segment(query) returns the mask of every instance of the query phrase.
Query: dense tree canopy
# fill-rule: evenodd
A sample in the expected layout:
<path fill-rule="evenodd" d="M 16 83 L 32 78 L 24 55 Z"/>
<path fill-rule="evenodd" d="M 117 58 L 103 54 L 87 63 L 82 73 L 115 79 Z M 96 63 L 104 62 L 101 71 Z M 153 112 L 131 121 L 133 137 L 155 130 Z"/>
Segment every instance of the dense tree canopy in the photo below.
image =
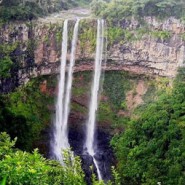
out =
<path fill-rule="evenodd" d="M 161 18 L 165 17 L 174 16 L 178 18 L 185 16 L 185 1 L 181 0 L 178 1 L 174 0 L 113 0 L 108 3 L 106 1 L 102 0 L 93 0 L 92 4 L 91 6 L 93 11 L 96 15 L 105 17 L 106 18 L 120 18 L 118 19 L 125 17 L 134 16 L 138 18 L 144 16 L 157 16 Z"/>
<path fill-rule="evenodd" d="M 1 1 L 0 2 L 0 23 L 1 21 L 18 20 L 31 20 L 44 15 L 61 10 L 62 10 L 78 6 L 83 6 L 91 2 L 91 0 L 3 0 Z"/>
<path fill-rule="evenodd" d="M 15 144 L 17 139 L 11 140 L 9 135 L 4 132 L 0 133 L 0 134 L 0 184 L 3 185 L 7 184 L 12 185 L 18 185 L 22 184 L 27 185 L 81 185 L 88 185 L 85 181 L 85 175 L 81 167 L 81 159 L 77 156 L 71 156 L 69 151 L 63 151 L 64 161 L 63 167 L 58 161 L 50 160 L 45 158 L 39 153 L 36 148 L 32 153 L 24 152 L 15 148 Z M 117 173 L 113 167 L 113 172 L 114 180 L 106 183 L 108 185 L 120 185 L 119 181 L 119 177 Z M 92 185 L 105 185 L 104 181 L 98 181 L 94 173 L 92 176 Z"/>
<path fill-rule="evenodd" d="M 112 142 L 116 152 L 118 160 L 118 167 L 123 179 L 123 184 L 132 185 L 142 184 L 145 185 L 155 185 L 158 183 L 165 185 L 172 185 L 176 184 L 181 185 L 185 184 L 185 163 L 184 159 L 185 155 L 185 115 L 185 69 L 181 69 L 180 73 L 175 82 L 173 91 L 170 95 L 165 93 L 159 97 L 157 101 L 148 105 L 147 108 L 140 112 L 139 118 L 133 120 L 128 123 L 128 127 L 125 132 L 120 135 L 115 137 Z"/>
<path fill-rule="evenodd" d="M 38 153 L 38 150 L 36 150 L 32 153 L 25 152 L 15 149 L 14 146 L 16 142 L 16 137 L 13 141 L 6 133 L 0 133 L 0 185 L 3 178 L 4 184 L 17 185 L 23 184 L 36 185 L 51 185 L 49 184 L 56 185 L 62 184 L 69 185 L 74 184 L 84 185 L 86 184 L 84 180 L 84 174 L 81 168 L 81 164 L 78 157 L 73 158 L 73 163 L 70 162 L 68 152 L 64 152 L 65 160 L 65 167 L 62 167 L 59 162 L 51 160 L 47 160 Z"/>

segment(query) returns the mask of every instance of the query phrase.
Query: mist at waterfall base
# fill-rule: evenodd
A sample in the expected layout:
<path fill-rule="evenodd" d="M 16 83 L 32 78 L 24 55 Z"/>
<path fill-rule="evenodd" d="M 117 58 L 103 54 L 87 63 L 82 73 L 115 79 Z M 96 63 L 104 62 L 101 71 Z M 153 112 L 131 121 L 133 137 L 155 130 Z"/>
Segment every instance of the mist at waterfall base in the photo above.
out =
<path fill-rule="evenodd" d="M 54 121 L 54 126 L 51 147 L 52 158 L 59 160 L 63 165 L 63 157 L 61 153 L 62 150 L 65 150 L 71 147 L 75 154 L 81 156 L 82 162 L 82 167 L 85 171 L 87 183 L 90 184 L 93 173 L 97 174 L 98 179 L 109 180 L 111 175 L 110 167 L 112 163 L 113 155 L 109 145 L 110 139 L 110 135 L 101 130 L 96 128 L 95 124 L 96 122 L 96 114 L 98 107 L 98 100 L 100 88 L 101 68 L 103 58 L 104 38 L 104 20 L 97 20 L 97 41 L 95 62 L 94 69 L 94 76 L 92 80 L 91 94 L 89 108 L 89 112 L 88 119 L 82 121 L 86 123 L 85 126 L 74 129 L 74 127 L 71 127 L 72 124 L 70 118 L 70 104 L 72 84 L 73 74 L 73 68 L 75 64 L 75 54 L 78 37 L 78 32 L 79 20 L 76 21 L 74 28 L 73 37 L 71 45 L 71 49 L 70 62 L 68 65 L 67 76 L 65 70 L 67 65 L 67 61 L 68 35 L 68 20 L 65 20 L 64 23 L 63 32 L 62 51 L 61 62 L 60 75 L 58 87 L 58 93 L 56 105 L 56 113 Z M 75 120 L 76 124 L 78 124 L 78 120 Z M 93 172 L 90 166 L 93 166 Z M 79 120 L 79 124 L 80 122 L 83 120 Z"/>

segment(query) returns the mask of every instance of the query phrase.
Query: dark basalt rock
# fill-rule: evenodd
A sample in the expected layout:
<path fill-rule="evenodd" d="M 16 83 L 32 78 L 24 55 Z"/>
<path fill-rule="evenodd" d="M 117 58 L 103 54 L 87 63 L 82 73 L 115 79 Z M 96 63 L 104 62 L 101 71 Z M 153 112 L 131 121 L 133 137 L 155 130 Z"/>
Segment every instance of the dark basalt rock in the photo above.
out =
<path fill-rule="evenodd" d="M 96 145 L 94 158 L 95 158 L 99 166 L 101 173 L 102 176 L 105 181 L 107 181 L 111 179 L 111 166 L 114 165 L 114 157 L 112 149 L 109 144 L 111 138 L 110 134 L 101 129 L 97 129 L 96 131 L 96 135 L 95 136 L 96 140 L 95 147 Z M 69 141 L 72 148 L 75 153 L 75 154 L 80 156 L 82 160 L 82 167 L 85 173 L 86 177 L 85 177 L 88 184 L 91 184 L 92 174 L 93 173 L 97 175 L 96 167 L 95 166 L 93 161 L 93 157 L 89 155 L 84 147 L 85 135 L 85 129 L 83 128 L 70 128 L 69 131 Z"/>

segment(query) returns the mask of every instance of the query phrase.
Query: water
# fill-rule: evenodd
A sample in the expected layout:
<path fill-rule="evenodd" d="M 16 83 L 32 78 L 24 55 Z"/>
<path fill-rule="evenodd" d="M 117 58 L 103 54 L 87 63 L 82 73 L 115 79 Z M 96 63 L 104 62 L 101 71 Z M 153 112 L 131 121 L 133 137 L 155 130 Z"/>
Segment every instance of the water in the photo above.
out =
<path fill-rule="evenodd" d="M 96 153 L 95 148 L 97 151 L 95 144 L 95 128 L 96 118 L 96 114 L 98 107 L 98 99 L 100 88 L 100 79 L 101 75 L 102 63 L 104 43 L 104 21 L 102 20 L 98 20 L 97 23 L 97 33 L 96 50 L 95 63 L 94 70 L 94 74 L 93 81 L 91 89 L 91 98 L 89 108 L 89 115 L 87 123 L 86 139 L 85 148 L 86 148 L 89 155 L 93 157 L 93 161 L 96 167 L 98 175 L 99 180 L 103 179 L 102 178 L 98 163 L 94 157 Z"/>
<path fill-rule="evenodd" d="M 72 46 L 70 58 L 70 62 L 68 72 L 68 78 L 66 88 L 65 100 L 64 105 L 64 117 L 63 121 L 64 129 L 63 131 L 66 133 L 68 133 L 67 128 L 68 119 L 69 115 L 70 108 L 71 92 L 73 76 L 73 68 L 75 63 L 75 59 L 76 49 L 78 37 L 78 32 L 79 22 L 80 20 L 78 19 L 75 24 L 73 35 L 72 44 L 71 42 Z"/>
<path fill-rule="evenodd" d="M 56 113 L 54 134 L 53 153 L 56 159 L 60 161 L 63 165 L 63 160 L 62 151 L 70 148 L 68 137 L 68 120 L 70 109 L 71 92 L 73 77 L 73 69 L 75 62 L 75 57 L 76 49 L 78 38 L 78 34 L 79 20 L 76 21 L 74 28 L 72 41 L 71 45 L 71 49 L 70 62 L 68 67 L 67 80 L 66 79 L 65 71 L 67 63 L 67 58 L 68 36 L 68 20 L 65 20 L 64 23 L 63 33 L 62 48 L 61 63 L 60 72 L 59 87 L 57 100 L 56 107 Z M 100 81 L 102 68 L 102 64 L 104 43 L 104 20 L 97 20 L 97 34 L 96 53 L 94 67 L 94 76 L 91 89 L 91 98 L 89 108 L 89 115 L 87 123 L 86 137 L 86 141 L 85 146 L 89 155 L 93 157 L 93 161 L 96 168 L 99 180 L 103 179 L 102 177 L 98 162 L 95 157 L 96 153 L 98 152 L 97 147 L 95 143 L 95 136 L 94 138 L 95 132 L 96 114 L 98 107 L 98 100 L 100 89 Z"/>
<path fill-rule="evenodd" d="M 60 75 L 59 83 L 58 88 L 58 93 L 56 107 L 56 115 L 55 122 L 54 127 L 55 125 L 54 134 L 53 153 L 56 159 L 62 162 L 62 155 L 61 151 L 64 149 L 68 148 L 69 146 L 67 134 L 68 133 L 64 132 L 63 121 L 63 107 L 65 82 L 65 74 L 66 64 L 68 37 L 68 20 L 65 20 L 64 23 L 63 31 L 62 50 L 61 60 Z"/>
<path fill-rule="evenodd" d="M 75 62 L 75 58 L 76 48 L 78 37 L 78 32 L 79 20 L 76 21 L 73 34 L 72 45 L 71 53 L 70 58 L 70 62 L 68 72 L 68 77 L 66 87 L 65 85 L 66 77 L 65 79 L 65 74 L 67 57 L 68 37 L 68 20 L 65 20 L 64 23 L 63 33 L 62 48 L 61 63 L 60 72 L 59 87 L 56 106 L 56 113 L 54 134 L 53 153 L 56 159 L 60 161 L 63 165 L 63 160 L 62 151 L 70 148 L 69 142 L 68 139 L 68 120 L 70 108 L 71 91 L 73 75 L 73 69 Z"/>

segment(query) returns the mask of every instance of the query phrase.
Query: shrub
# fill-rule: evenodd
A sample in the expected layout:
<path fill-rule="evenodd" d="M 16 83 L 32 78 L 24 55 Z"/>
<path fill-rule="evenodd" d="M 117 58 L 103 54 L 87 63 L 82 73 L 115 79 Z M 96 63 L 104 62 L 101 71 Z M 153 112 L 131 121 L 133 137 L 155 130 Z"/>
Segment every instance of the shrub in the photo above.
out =
<path fill-rule="evenodd" d="M 51 160 L 46 159 L 39 154 L 37 149 L 32 153 L 24 152 L 13 148 L 16 140 L 11 141 L 10 137 L 5 133 L 1 133 L 0 136 L 0 179 L 6 179 L 7 184 L 17 185 L 21 184 L 38 185 L 42 184 L 43 185 L 51 184 L 56 185 L 62 184 L 69 185 L 73 184 L 76 185 L 85 185 L 84 174 L 81 168 L 81 160 L 77 157 L 73 157 L 72 163 L 69 156 L 69 152 L 64 152 L 65 154 L 64 167 L 59 162 Z"/>
<path fill-rule="evenodd" d="M 11 59 L 9 59 L 11 58 L 7 56 L 1 59 L 0 60 L 0 74 L 1 78 L 6 78 L 10 77 L 10 70 L 13 65 L 13 63 Z"/>
<path fill-rule="evenodd" d="M 128 123 L 128 127 L 125 132 L 118 135 L 113 138 L 112 143 L 118 159 L 118 168 L 122 178 L 122 184 L 133 185 L 144 184 L 142 185 L 149 184 L 153 185 L 159 183 L 166 185 L 171 185 L 176 184 L 183 185 L 185 182 L 185 173 L 184 175 L 185 164 L 184 160 L 185 148 L 184 144 L 185 140 L 184 130 L 185 122 L 185 96 L 184 98 L 185 90 L 185 76 L 184 69 L 181 69 L 174 83 L 174 88 L 171 94 L 162 93 L 156 102 L 149 103 L 144 110 L 142 110 L 137 114 L 138 118 L 133 119 Z"/>
<path fill-rule="evenodd" d="M 113 0 L 107 3 L 105 1 L 95 0 L 92 3 L 92 11 L 98 16 L 102 16 L 106 18 L 113 19 L 121 19 L 125 17 L 135 16 L 137 18 L 145 16 L 156 16 L 160 18 L 163 18 L 171 16 L 175 16 L 176 18 L 180 18 L 184 17 L 185 2 L 183 1 L 169 0 L 136 0 L 138 1 L 132 0 Z"/>

